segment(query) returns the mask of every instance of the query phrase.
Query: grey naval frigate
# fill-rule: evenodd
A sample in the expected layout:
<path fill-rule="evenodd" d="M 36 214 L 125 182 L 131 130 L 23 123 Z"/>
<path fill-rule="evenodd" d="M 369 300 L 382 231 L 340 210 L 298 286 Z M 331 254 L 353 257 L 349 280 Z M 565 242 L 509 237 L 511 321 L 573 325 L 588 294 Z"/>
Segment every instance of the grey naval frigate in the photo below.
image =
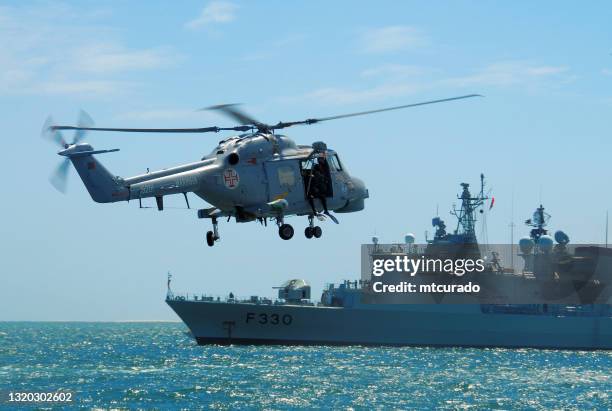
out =
<path fill-rule="evenodd" d="M 579 247 L 566 252 L 569 237 L 561 231 L 556 232 L 554 238 L 547 234 L 548 216 L 541 205 L 527 223 L 532 229 L 529 236 L 521 239 L 518 244 L 517 258 L 525 263 L 521 270 L 502 267 L 496 255 L 488 262 L 488 276 L 497 276 L 504 281 L 526 283 L 528 290 L 546 285 L 548 289 L 565 276 L 574 284 L 586 290 L 596 290 L 598 304 L 543 304 L 481 303 L 469 296 L 454 295 L 444 303 L 434 297 L 424 295 L 409 304 L 368 303 L 364 297 L 371 289 L 371 282 L 364 278 L 326 286 L 318 303 L 311 302 L 311 288 L 304 280 L 291 280 L 279 287 L 276 300 L 254 296 L 244 300 L 231 295 L 224 299 L 200 295 L 181 295 L 171 292 L 169 279 L 166 301 L 188 327 L 198 344 L 309 345 L 463 346 L 468 347 L 523 347 L 565 349 L 612 349 L 612 249 L 595 246 Z M 436 230 L 434 238 L 426 242 L 430 248 L 444 244 L 475 244 L 476 212 L 485 200 L 481 175 L 481 193 L 472 197 L 467 184 L 462 184 L 463 190 L 459 197 L 462 206 L 456 209 L 457 229 L 447 234 L 445 224 L 438 216 L 431 221 Z M 370 257 L 402 255 L 414 244 L 414 235 L 406 235 L 405 243 L 384 248 L 374 237 Z M 550 255 L 562 255 L 554 272 L 538 269 L 538 261 L 545 260 L 550 267 Z"/>

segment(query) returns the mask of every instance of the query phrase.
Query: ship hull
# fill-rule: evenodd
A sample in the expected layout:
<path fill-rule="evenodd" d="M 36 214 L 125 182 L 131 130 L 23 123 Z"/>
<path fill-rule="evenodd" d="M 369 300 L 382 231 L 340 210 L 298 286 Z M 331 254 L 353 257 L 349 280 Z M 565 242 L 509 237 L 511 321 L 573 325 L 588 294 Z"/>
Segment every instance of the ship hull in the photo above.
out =
<path fill-rule="evenodd" d="M 612 317 L 597 315 L 579 315 L 563 316 L 550 313 L 504 313 L 489 311 L 477 304 L 447 305 L 375 305 L 346 308 L 342 307 L 320 307 L 296 305 L 270 305 L 245 303 L 168 300 L 170 306 L 190 329 L 198 344 L 301 345 L 337 345 L 503 347 L 515 348 L 522 347 L 564 349 L 612 349 Z"/>

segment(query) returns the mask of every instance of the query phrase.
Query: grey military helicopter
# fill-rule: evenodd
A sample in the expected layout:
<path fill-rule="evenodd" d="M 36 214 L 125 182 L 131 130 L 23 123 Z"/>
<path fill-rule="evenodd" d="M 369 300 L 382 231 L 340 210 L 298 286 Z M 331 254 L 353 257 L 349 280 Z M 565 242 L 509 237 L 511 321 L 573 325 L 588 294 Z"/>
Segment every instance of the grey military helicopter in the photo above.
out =
<path fill-rule="evenodd" d="M 258 221 L 264 225 L 270 220 L 277 224 L 279 236 L 284 240 L 292 239 L 294 228 L 285 222 L 287 216 L 306 216 L 309 221 L 304 233 L 307 238 L 320 238 L 323 230 L 314 222 L 329 219 L 338 224 L 337 218 L 331 213 L 351 213 L 364 209 L 364 200 L 370 195 L 363 181 L 350 175 L 338 154 L 321 141 L 308 145 L 300 145 L 277 131 L 297 125 L 310 125 L 326 121 L 475 97 L 479 95 L 474 94 L 354 113 L 287 122 L 270 125 L 258 121 L 238 109 L 236 105 L 220 105 L 207 108 L 221 112 L 241 125 L 230 127 L 178 128 L 119 128 L 93 127 L 93 120 L 82 111 L 77 126 L 53 125 L 50 119 L 43 130 L 43 135 L 60 145 L 63 149 L 57 153 L 65 158 L 50 180 L 59 191 L 64 191 L 70 163 L 74 166 L 93 200 L 100 203 L 138 200 L 140 207 L 144 198 L 155 198 L 158 210 L 164 210 L 164 195 L 183 194 L 190 209 L 187 193 L 192 192 L 213 206 L 198 210 L 197 217 L 211 220 L 213 229 L 206 234 L 207 245 L 212 246 L 220 239 L 218 221 L 221 217 L 235 218 L 236 222 Z M 202 133 L 231 131 L 243 133 L 225 138 L 207 155 L 198 161 L 126 178 L 112 175 L 93 155 L 114 152 L 120 149 L 96 150 L 89 144 L 81 143 L 86 131 L 153 133 Z M 61 130 L 75 130 L 73 141 L 69 143 L 62 137 Z"/>

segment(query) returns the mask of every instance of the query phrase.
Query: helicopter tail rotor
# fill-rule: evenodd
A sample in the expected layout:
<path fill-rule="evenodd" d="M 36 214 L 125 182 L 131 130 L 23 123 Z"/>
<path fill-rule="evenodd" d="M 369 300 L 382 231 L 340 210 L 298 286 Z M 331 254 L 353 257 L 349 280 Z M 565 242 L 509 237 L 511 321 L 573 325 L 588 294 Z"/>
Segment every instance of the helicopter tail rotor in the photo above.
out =
<path fill-rule="evenodd" d="M 67 144 L 63 137 L 62 133 L 58 130 L 53 129 L 54 125 L 53 120 L 50 115 L 46 120 L 41 131 L 41 137 L 52 142 L 57 145 L 65 148 Z"/>
<path fill-rule="evenodd" d="M 65 139 L 61 131 L 55 128 L 52 118 L 48 117 L 44 125 L 41 133 L 42 137 L 52 142 L 63 149 L 57 154 L 65 156 L 64 160 L 61 162 L 50 176 L 49 181 L 60 193 L 66 193 L 68 175 L 70 164 L 70 157 L 63 154 L 66 150 L 78 144 L 85 137 L 86 131 L 82 128 L 89 128 L 94 124 L 92 119 L 85 111 L 81 110 L 78 119 L 78 127 L 73 136 L 72 142 L 68 143 Z"/>
<path fill-rule="evenodd" d="M 66 157 L 58 166 L 52 174 L 50 175 L 49 180 L 55 189 L 62 193 L 66 193 L 67 183 L 67 178 L 70 165 L 70 160 Z"/>

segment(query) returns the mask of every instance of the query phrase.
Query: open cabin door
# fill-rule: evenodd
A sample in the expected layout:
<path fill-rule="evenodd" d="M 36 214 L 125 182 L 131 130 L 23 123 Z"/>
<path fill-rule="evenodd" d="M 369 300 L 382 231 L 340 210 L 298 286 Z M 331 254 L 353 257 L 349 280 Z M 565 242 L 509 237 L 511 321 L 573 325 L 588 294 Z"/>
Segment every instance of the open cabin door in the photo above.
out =
<path fill-rule="evenodd" d="M 315 197 L 322 195 L 328 198 L 333 196 L 333 186 L 329 163 L 325 156 L 316 156 L 300 162 L 300 168 L 304 189 L 304 193 L 307 199 L 310 194 L 314 194 Z"/>

